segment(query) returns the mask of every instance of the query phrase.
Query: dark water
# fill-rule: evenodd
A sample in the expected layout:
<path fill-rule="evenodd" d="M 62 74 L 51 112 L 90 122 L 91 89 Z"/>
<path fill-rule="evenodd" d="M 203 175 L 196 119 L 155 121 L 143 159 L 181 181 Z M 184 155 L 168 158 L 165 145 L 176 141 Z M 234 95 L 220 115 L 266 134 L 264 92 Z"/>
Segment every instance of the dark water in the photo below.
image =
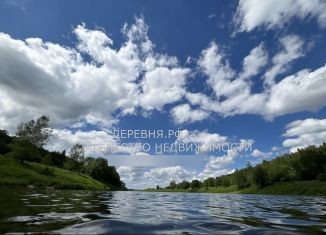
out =
<path fill-rule="evenodd" d="M 248 195 L 177 193 L 123 192 L 58 191 L 22 190 L 0 190 L 0 233 L 21 232 L 49 232 L 69 234 L 103 234 L 107 233 L 120 234 L 132 233 L 143 234 L 226 234 L 321 234 L 326 232 L 326 197 Z"/>

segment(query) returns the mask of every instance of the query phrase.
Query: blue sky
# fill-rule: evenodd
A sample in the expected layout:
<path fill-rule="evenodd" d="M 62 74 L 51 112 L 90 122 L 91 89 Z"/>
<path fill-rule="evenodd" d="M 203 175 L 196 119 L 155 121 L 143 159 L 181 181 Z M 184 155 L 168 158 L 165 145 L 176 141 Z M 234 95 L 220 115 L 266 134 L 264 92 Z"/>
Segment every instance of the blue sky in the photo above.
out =
<path fill-rule="evenodd" d="M 118 151 L 95 151 L 87 153 L 94 156 L 104 156 L 116 167 L 129 188 L 153 187 L 157 184 L 165 185 L 172 179 L 181 180 L 202 179 L 228 173 L 245 166 L 247 161 L 253 164 L 302 147 L 321 144 L 326 138 L 326 45 L 326 2 L 317 0 L 308 2 L 285 0 L 280 2 L 251 0 L 245 1 L 64 1 L 0 0 L 0 128 L 13 133 L 18 123 L 32 119 L 44 114 L 50 116 L 55 134 L 46 148 L 53 150 L 67 150 L 77 143 L 94 146 L 106 144 L 117 145 Z M 252 143 L 251 152 L 244 152 L 237 148 L 226 151 L 193 151 L 174 153 L 158 153 L 153 150 L 154 145 L 166 143 L 200 144 L 206 146 L 214 144 Z M 116 130 L 181 130 L 180 137 L 157 139 L 116 138 L 110 133 Z M 149 144 L 152 148 L 148 152 L 124 145 L 124 143 Z"/>

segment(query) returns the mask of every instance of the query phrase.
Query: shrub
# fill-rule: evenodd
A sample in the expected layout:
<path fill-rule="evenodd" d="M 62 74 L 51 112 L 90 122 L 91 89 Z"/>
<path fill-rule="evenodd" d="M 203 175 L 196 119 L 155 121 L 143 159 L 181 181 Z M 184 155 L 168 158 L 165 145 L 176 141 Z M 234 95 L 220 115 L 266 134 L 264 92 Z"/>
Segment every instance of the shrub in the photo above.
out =
<path fill-rule="evenodd" d="M 47 167 L 43 168 L 40 172 L 40 174 L 42 174 L 48 176 L 54 176 L 55 175 L 54 170 Z"/>
<path fill-rule="evenodd" d="M 319 173 L 317 176 L 317 180 L 321 181 L 322 182 L 326 182 L 326 173 Z"/>

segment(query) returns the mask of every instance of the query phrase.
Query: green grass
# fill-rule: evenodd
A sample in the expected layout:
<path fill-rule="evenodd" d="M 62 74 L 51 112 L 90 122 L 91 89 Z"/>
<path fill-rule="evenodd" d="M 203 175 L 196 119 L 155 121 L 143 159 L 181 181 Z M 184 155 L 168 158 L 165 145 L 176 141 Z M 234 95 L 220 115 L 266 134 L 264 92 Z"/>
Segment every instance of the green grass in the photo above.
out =
<path fill-rule="evenodd" d="M 240 193 L 266 194 L 279 195 L 321 195 L 326 196 L 326 182 L 314 181 L 294 181 L 292 182 L 285 182 L 274 184 L 265 188 L 261 189 L 258 189 L 254 187 L 252 187 L 245 189 L 241 190 Z"/>
<path fill-rule="evenodd" d="M 54 187 L 60 189 L 73 189 L 96 190 L 106 190 L 110 188 L 101 183 L 88 176 L 83 174 L 62 169 L 48 166 L 36 163 L 26 162 L 22 163 L 13 159 L 4 156 L 0 156 L 0 186 L 23 186 L 32 185 L 36 187 Z"/>
<path fill-rule="evenodd" d="M 228 193 L 251 194 L 260 194 L 283 195 L 321 195 L 326 196 L 326 182 L 314 181 L 296 181 L 292 182 L 287 182 L 277 183 L 264 188 L 260 189 L 256 187 L 251 187 L 239 190 L 236 185 L 232 185 L 228 187 L 222 187 L 224 186 L 217 187 L 213 187 L 201 188 L 196 190 L 188 189 L 185 190 L 181 189 L 158 189 L 160 190 L 152 189 L 147 189 L 144 191 L 159 192 L 187 192 L 210 193 Z"/>

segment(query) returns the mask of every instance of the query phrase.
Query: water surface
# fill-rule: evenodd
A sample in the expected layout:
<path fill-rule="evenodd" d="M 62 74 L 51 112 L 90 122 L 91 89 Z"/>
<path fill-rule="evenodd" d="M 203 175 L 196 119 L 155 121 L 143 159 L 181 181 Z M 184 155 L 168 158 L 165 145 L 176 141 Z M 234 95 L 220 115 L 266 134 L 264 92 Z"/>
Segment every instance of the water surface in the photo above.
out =
<path fill-rule="evenodd" d="M 258 234 L 319 234 L 326 233 L 326 197 L 250 195 L 185 193 L 165 193 L 129 191 L 125 192 L 109 192 L 34 190 L 1 190 L 0 192 L 0 233 L 17 232 L 51 232 L 69 234 L 114 234 L 119 233 L 125 234 L 132 233 L 151 234 L 155 233 L 160 234 Z"/>

